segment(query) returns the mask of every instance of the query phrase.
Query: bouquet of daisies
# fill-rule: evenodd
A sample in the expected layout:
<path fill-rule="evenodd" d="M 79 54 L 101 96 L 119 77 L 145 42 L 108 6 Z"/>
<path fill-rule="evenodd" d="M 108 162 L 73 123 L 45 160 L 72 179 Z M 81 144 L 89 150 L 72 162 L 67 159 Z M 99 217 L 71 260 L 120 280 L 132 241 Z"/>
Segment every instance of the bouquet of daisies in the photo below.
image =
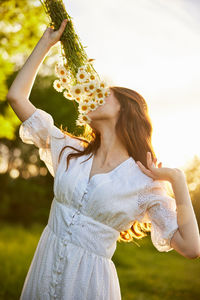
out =
<path fill-rule="evenodd" d="M 64 97 L 70 100 L 74 100 L 80 105 L 78 106 L 79 116 L 76 121 L 76 125 L 83 125 L 86 121 L 86 123 L 90 123 L 91 119 L 86 114 L 91 110 L 95 110 L 99 105 L 103 105 L 105 102 L 104 98 L 107 96 L 109 92 L 104 81 L 99 81 L 95 75 L 91 74 L 87 71 L 87 65 L 82 66 L 78 68 L 78 71 L 76 75 L 76 80 L 74 85 L 74 80 L 72 80 L 71 75 L 68 69 L 61 65 L 56 64 L 55 72 L 59 79 L 56 79 L 53 84 L 54 88 L 59 92 L 63 92 Z"/>
<path fill-rule="evenodd" d="M 71 18 L 66 11 L 62 0 L 40 0 L 45 10 L 51 21 L 50 24 L 54 26 L 55 30 L 59 29 L 60 25 L 65 18 L 69 20 L 60 40 L 61 41 L 63 62 L 57 63 L 55 67 L 55 73 L 58 78 L 53 83 L 53 87 L 59 92 L 63 92 L 63 96 L 70 101 L 75 100 L 78 104 L 79 115 L 76 124 L 81 126 L 87 123 L 89 124 L 91 120 L 87 114 L 89 111 L 97 109 L 98 105 L 103 105 L 105 102 L 104 98 L 109 95 L 109 89 L 105 82 L 101 80 L 98 74 L 95 70 L 92 64 L 93 59 L 88 59 L 87 55 L 81 43 L 79 38 L 74 29 Z"/>

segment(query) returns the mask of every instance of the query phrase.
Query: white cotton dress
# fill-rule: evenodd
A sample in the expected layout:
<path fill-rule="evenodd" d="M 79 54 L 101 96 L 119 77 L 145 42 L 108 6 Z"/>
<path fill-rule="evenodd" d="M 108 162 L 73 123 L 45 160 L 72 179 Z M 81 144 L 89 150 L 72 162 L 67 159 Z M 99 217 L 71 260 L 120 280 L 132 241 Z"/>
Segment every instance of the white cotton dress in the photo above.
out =
<path fill-rule="evenodd" d="M 92 155 L 84 155 L 70 161 L 69 168 L 66 173 L 66 158 L 68 153 L 76 151 L 67 147 L 62 153 L 60 162 L 58 164 L 58 157 L 61 150 L 65 145 L 70 145 L 79 149 L 83 148 L 82 143 L 78 140 L 63 133 L 54 123 L 52 116 L 45 111 L 37 108 L 33 114 L 20 125 L 19 135 L 24 143 L 33 144 L 39 148 L 40 159 L 43 160 L 54 179 L 54 196 L 52 202 L 48 221 L 41 235 L 24 283 L 20 300 L 48 300 L 52 299 L 69 300 L 121 300 L 121 292 L 117 272 L 112 257 L 116 249 L 117 241 L 121 231 L 128 230 L 136 219 L 141 222 L 151 222 L 152 226 L 151 233 L 151 240 L 157 250 L 167 252 L 173 249 L 170 245 L 170 241 L 173 235 L 178 228 L 176 206 L 175 199 L 169 196 L 162 181 L 154 180 L 142 172 L 131 156 L 111 171 L 106 173 L 96 174 L 89 180 L 90 171 L 92 166 L 93 155 L 87 162 L 80 163 Z"/>

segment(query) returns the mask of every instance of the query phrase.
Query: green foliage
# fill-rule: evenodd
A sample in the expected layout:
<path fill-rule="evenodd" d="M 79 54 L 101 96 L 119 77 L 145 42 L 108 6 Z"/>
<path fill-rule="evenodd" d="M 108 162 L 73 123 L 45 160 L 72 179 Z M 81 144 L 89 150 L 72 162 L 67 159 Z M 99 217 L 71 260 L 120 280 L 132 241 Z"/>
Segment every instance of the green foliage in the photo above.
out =
<path fill-rule="evenodd" d="M 4 57 L 6 57 L 6 55 L 5 53 L 3 57 L 2 50 L 1 48 L 0 57 L 0 67 L 1 71 L 0 82 L 0 101 L 2 101 L 6 98 L 7 92 L 7 85 L 6 81 L 8 76 L 11 74 L 12 74 L 14 68 L 13 64 L 9 61 L 6 61 Z M 2 40 L 1 41 L 2 43 Z"/>
<path fill-rule="evenodd" d="M 42 176 L 32 177 L 28 179 L 20 178 L 15 179 L 11 178 L 8 174 L 4 175 L 0 175 L 0 179 L 1 183 L 4 188 L 4 192 L 1 198 L 0 207 L 0 219 L 14 224 L 20 223 L 18 224 L 29 225 L 33 222 L 38 222 L 43 224 L 47 221 L 49 213 L 50 205 L 52 201 L 53 197 L 53 190 L 52 192 L 53 182 L 52 177 L 49 175 L 44 177 Z"/>
<path fill-rule="evenodd" d="M 11 107 L 6 100 L 6 96 L 9 88 L 20 69 L 32 51 L 44 32 L 44 28 L 49 22 L 48 18 L 39 1 L 31 0 L 25 0 L 19 1 L 10 0 L 6 1 L 1 1 L 0 9 L 0 13 L 3 17 L 0 23 L 0 66 L 1 70 L 0 83 L 0 138 L 5 138 L 9 140 L 14 140 L 19 126 L 21 122 L 16 115 Z M 31 94 L 31 101 L 35 106 L 49 111 L 55 118 L 58 126 L 62 124 L 68 128 L 68 130 L 78 134 L 82 133 L 82 129 L 76 126 L 75 121 L 78 116 L 77 107 L 76 103 L 71 103 L 53 89 L 52 84 L 55 79 L 54 66 L 49 67 L 49 76 L 37 75 Z M 74 47 L 79 47 L 82 54 L 85 53 L 80 42 L 78 37 L 74 31 L 72 23 L 68 28 L 68 38 L 74 37 L 73 44 L 69 42 L 69 46 L 64 47 L 71 47 L 70 51 L 74 51 Z M 51 50 L 51 59 L 57 56 L 58 49 L 55 45 Z M 47 56 L 42 63 L 46 65 L 48 61 Z M 55 24 L 56 29 L 59 26 Z M 55 104 L 58 109 L 55 110 Z M 76 59 L 74 64 L 77 64 Z M 59 18 L 59 22 L 62 20 Z M 57 46 L 63 46 L 61 44 Z M 72 61 L 74 56 L 72 55 Z"/>
<path fill-rule="evenodd" d="M 0 67 L 1 71 L 0 82 L 0 138 L 6 138 L 12 140 L 15 138 L 15 131 L 20 122 L 13 110 L 6 102 L 6 96 L 11 83 L 9 80 L 13 73 L 18 71 L 40 38 L 43 32 L 43 28 L 47 19 L 46 15 L 41 8 L 39 1 L 27 0 L 16 1 L 14 0 L 9 0 L 5 1 L 1 1 L 0 10 L 0 14 L 2 16 L 0 23 Z"/>
<path fill-rule="evenodd" d="M 1 21 L 0 33 L 1 48 L 1 52 L 3 56 L 7 56 L 7 64 L 14 60 L 14 55 L 24 54 L 28 54 L 30 50 L 34 47 L 36 43 L 41 36 L 42 32 L 42 26 L 47 19 L 40 6 L 39 5 L 39 1 L 23 0 L 18 1 L 12 0 L 2 1 L 0 8 L 0 14 L 4 17 Z"/>

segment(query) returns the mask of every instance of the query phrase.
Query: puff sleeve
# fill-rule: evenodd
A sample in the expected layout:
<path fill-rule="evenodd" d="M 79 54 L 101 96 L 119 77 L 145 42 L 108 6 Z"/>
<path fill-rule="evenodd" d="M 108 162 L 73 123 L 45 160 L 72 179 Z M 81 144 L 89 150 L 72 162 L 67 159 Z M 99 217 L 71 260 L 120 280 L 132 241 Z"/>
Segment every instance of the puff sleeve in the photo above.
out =
<path fill-rule="evenodd" d="M 33 144 L 39 148 L 39 155 L 40 159 L 44 162 L 52 176 L 54 177 L 58 166 L 58 160 L 59 154 L 62 149 L 65 145 L 71 145 L 75 146 L 74 144 L 77 140 L 63 133 L 59 128 L 54 125 L 54 121 L 51 115 L 45 111 L 37 108 L 31 116 L 23 122 L 21 124 L 19 128 L 19 136 L 23 142 L 29 144 Z"/>
<path fill-rule="evenodd" d="M 137 219 L 140 222 L 151 222 L 151 239 L 153 244 L 158 251 L 163 252 L 163 251 L 167 252 L 173 250 L 170 244 L 171 239 L 174 234 L 178 228 L 177 218 L 176 203 L 175 199 L 168 195 L 165 186 L 164 182 L 158 180 L 154 180 L 149 184 L 139 193 L 138 198 L 139 209 L 140 213 L 138 214 Z"/>

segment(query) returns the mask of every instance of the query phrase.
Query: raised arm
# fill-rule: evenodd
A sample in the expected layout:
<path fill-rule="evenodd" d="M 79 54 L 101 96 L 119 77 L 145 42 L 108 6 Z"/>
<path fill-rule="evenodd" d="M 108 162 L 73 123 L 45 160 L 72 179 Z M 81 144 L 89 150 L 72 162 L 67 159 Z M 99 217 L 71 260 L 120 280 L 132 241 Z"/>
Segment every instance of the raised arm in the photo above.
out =
<path fill-rule="evenodd" d="M 32 52 L 19 72 L 11 85 L 7 95 L 7 99 L 12 108 L 20 120 L 23 122 L 27 119 L 33 114 L 36 109 L 36 107 L 30 102 L 29 97 L 30 93 L 38 71 L 41 64 L 47 54 L 52 46 L 56 44 L 60 39 L 67 23 L 67 18 L 61 24 L 60 28 L 56 31 L 52 28 L 48 26 Z"/>
<path fill-rule="evenodd" d="M 142 163 L 138 161 L 137 164 L 146 175 L 154 179 L 159 180 L 167 180 L 171 183 L 175 197 L 177 218 L 177 224 L 176 223 L 175 213 L 174 209 L 169 208 L 158 204 L 156 208 L 152 200 L 151 208 L 149 208 L 149 215 L 153 222 L 154 228 L 158 227 L 157 234 L 163 233 L 168 237 L 167 241 L 169 249 L 171 247 L 179 253 L 184 256 L 192 259 L 200 257 L 200 238 L 198 225 L 187 185 L 186 178 L 184 173 L 181 169 L 175 168 L 170 168 L 162 167 L 162 163 L 159 163 L 156 167 L 156 158 L 153 160 L 150 152 L 147 152 L 147 164 L 148 168 L 144 167 Z M 153 232 L 153 238 L 157 243 L 155 234 Z M 178 227 L 176 231 L 176 224 Z M 170 234 L 174 233 L 173 236 Z"/>

